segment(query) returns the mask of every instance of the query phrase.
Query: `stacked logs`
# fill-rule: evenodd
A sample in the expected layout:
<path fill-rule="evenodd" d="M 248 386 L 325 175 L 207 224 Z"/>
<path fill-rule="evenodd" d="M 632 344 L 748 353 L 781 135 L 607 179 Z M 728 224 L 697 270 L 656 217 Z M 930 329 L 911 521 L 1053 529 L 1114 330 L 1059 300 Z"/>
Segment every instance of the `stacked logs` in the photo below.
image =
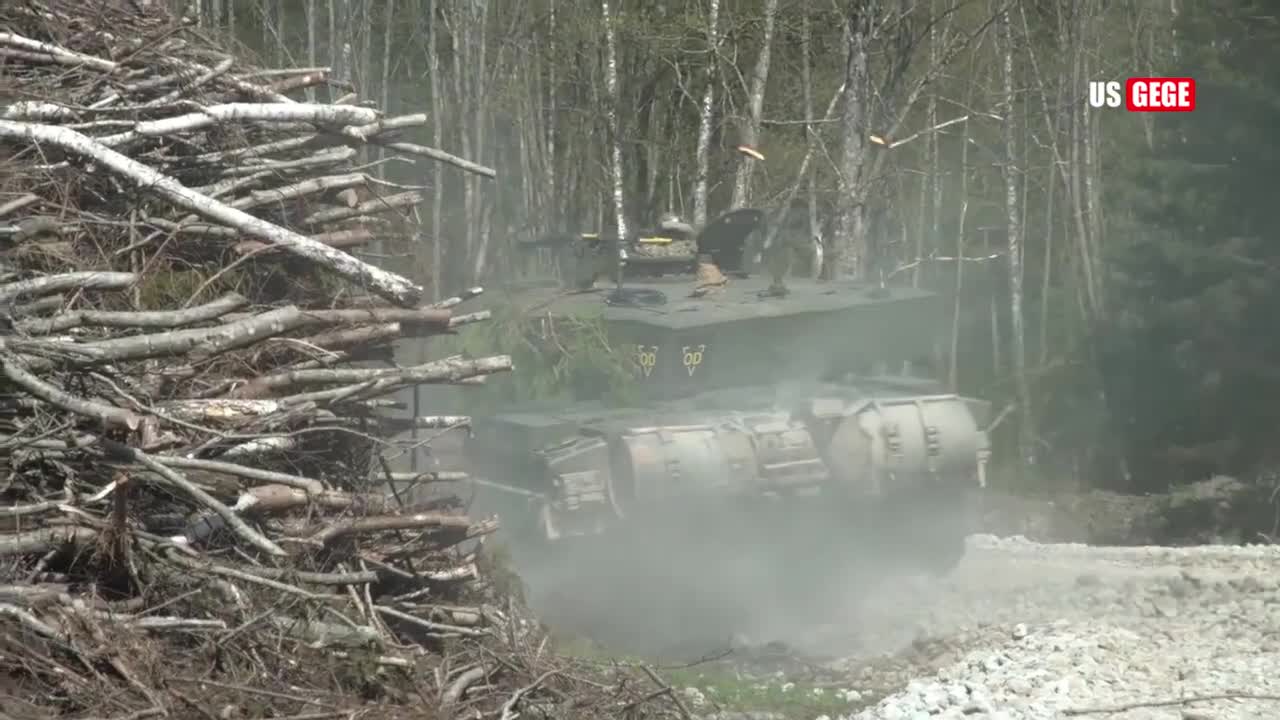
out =
<path fill-rule="evenodd" d="M 357 158 L 373 147 L 401 159 L 425 158 L 491 177 L 494 171 L 401 138 L 425 116 L 388 117 L 352 95 L 321 105 L 288 97 L 304 88 L 332 84 L 325 69 L 261 71 L 239 62 L 191 26 L 135 3 L 15 0 L 0 7 L 0 422 L 0 713 L 17 717 L 344 717 L 368 702 L 379 703 L 378 717 L 496 715 L 580 705 L 587 714 L 631 708 L 653 692 L 619 690 L 612 682 L 584 685 L 547 656 L 544 639 L 487 566 L 478 543 L 497 523 L 464 515 L 452 493 L 412 491 L 385 460 L 407 428 L 465 426 L 467 417 L 395 418 L 393 393 L 422 383 L 477 383 L 512 368 L 510 357 L 448 357 L 412 367 L 395 366 L 390 348 L 394 340 L 451 333 L 488 315 L 454 311 L 480 290 L 426 305 L 422 288 L 353 254 L 368 243 L 402 248 L 416 242 L 413 212 L 423 189 L 383 180 Z M 462 475 L 429 472 L 406 480 L 441 488 Z M 584 702 L 583 686 L 600 696 Z"/>

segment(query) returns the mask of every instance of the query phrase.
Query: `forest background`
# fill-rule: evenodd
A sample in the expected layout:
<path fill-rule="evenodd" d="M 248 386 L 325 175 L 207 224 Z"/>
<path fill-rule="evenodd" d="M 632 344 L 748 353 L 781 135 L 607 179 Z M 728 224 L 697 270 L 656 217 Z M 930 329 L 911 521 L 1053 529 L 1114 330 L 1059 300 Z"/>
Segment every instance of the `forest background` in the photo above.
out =
<path fill-rule="evenodd" d="M 411 246 L 378 246 L 363 256 L 414 273 L 439 296 L 513 275 L 519 257 L 514 244 L 554 229 L 634 229 L 670 210 L 697 223 L 733 207 L 791 208 L 825 244 L 830 272 L 938 289 L 955 303 L 941 371 L 952 387 L 1003 407 L 995 441 L 1026 481 L 1136 492 L 1157 491 L 1219 473 L 1250 477 L 1267 474 L 1280 421 L 1280 247 L 1272 236 L 1280 82 L 1280 22 L 1267 3 L 1244 0 L 532 0 L 186 0 L 178 8 L 208 32 L 229 35 L 271 66 L 330 67 L 332 81 L 306 92 L 327 101 L 355 91 L 392 114 L 427 112 L 421 141 L 498 170 L 494 181 L 445 166 L 379 165 L 388 178 L 431 185 L 428 201 L 413 209 L 423 229 Z M 1088 105 L 1088 82 L 1132 76 L 1190 76 L 1197 80 L 1196 112 L 1141 115 Z M 732 151 L 741 143 L 761 149 L 763 163 Z"/>

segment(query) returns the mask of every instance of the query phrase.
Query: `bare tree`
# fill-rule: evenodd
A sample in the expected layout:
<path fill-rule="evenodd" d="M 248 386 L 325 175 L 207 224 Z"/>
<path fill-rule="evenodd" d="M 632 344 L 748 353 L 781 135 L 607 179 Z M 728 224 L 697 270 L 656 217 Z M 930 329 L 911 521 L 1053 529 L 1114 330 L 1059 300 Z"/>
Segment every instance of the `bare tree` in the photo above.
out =
<path fill-rule="evenodd" d="M 1071 102 L 1070 143 L 1067 164 L 1063 166 L 1064 178 L 1072 208 L 1078 252 L 1078 259 L 1085 291 L 1085 321 L 1091 324 L 1099 312 L 1101 305 L 1096 266 L 1089 229 L 1084 187 L 1084 164 L 1081 157 L 1083 114 L 1088 110 L 1083 102 Z M 1071 39 L 1070 53 L 1071 63 L 1071 87 L 1082 88 L 1087 78 L 1085 63 L 1085 33 L 1088 27 L 1088 8 L 1080 5 L 1060 3 L 1058 7 L 1059 25 Z"/>
<path fill-rule="evenodd" d="M 317 11 L 316 0 L 306 0 L 304 8 L 307 27 L 307 56 L 309 65 L 314 67 L 318 64 L 317 43 Z M 316 96 L 314 87 L 309 87 L 306 91 L 308 102 L 315 102 Z M 235 5 L 234 1 L 230 4 Z"/>
<path fill-rule="evenodd" d="M 374 26 L 374 19 L 370 0 L 358 0 L 356 7 L 359 20 L 358 44 L 359 58 L 355 75 L 357 79 L 357 91 L 367 98 L 372 98 L 374 90 L 373 76 L 372 41 Z"/>
<path fill-rule="evenodd" d="M 392 73 L 392 51 L 394 36 L 395 11 L 396 5 L 395 0 L 385 0 L 384 13 L 384 21 L 382 65 L 382 71 L 380 83 L 381 101 L 381 107 L 389 109 L 390 93 L 390 80 Z"/>
<path fill-rule="evenodd" d="M 1006 250 L 1008 263 L 1012 366 L 1019 409 L 1019 449 L 1023 462 L 1033 464 L 1035 459 L 1034 424 L 1026 364 L 1025 327 L 1023 312 L 1023 275 L 1022 258 L 1023 228 L 1019 191 L 1020 171 L 1017 165 L 1014 58 L 1015 48 L 1010 10 L 1007 5 L 998 11 L 998 46 L 1001 58 L 1001 79 L 1000 108 L 1003 149 L 1001 169 L 1004 186 L 1004 207 L 1006 215 Z"/>
<path fill-rule="evenodd" d="M 612 199 L 618 237 L 627 237 L 628 231 L 625 214 L 622 139 L 619 132 L 618 117 L 619 94 L 618 77 L 617 46 L 615 20 L 611 13 L 609 0 L 601 0 L 602 17 L 605 28 L 606 52 L 606 79 L 607 101 L 606 120 L 611 148 Z"/>
<path fill-rule="evenodd" d="M 337 5 L 340 0 L 330 0 L 326 3 L 327 9 L 328 39 L 328 64 L 334 77 L 340 80 L 341 74 L 339 50 L 340 46 L 337 19 Z"/>
<path fill-rule="evenodd" d="M 748 101 L 748 116 L 743 125 L 741 139 L 743 145 L 752 146 L 757 144 L 767 85 L 778 0 L 766 0 L 763 16 L 764 29 L 762 43 L 751 78 Z M 750 196 L 750 183 L 755 160 L 747 155 L 742 155 L 736 170 L 731 206 L 736 208 L 748 204 Z"/>
<path fill-rule="evenodd" d="M 862 180 L 868 149 L 870 94 L 869 52 L 875 11 L 879 8 L 877 0 L 850 0 L 845 19 L 846 64 L 843 103 L 841 118 L 842 144 L 837 185 L 838 196 L 833 269 L 837 277 L 861 277 L 865 273 L 868 253 L 865 200 L 866 190 Z"/>
<path fill-rule="evenodd" d="M 926 137 L 925 158 L 925 168 L 920 187 L 920 199 L 921 207 L 915 249 L 916 256 L 912 273 L 913 286 L 919 287 L 923 270 L 926 242 L 939 243 L 939 225 L 943 194 L 939 159 L 938 110 L 938 93 L 935 88 L 929 92 L 926 111 L 928 126 L 931 130 Z M 930 68 L 938 68 L 940 61 L 940 38 L 939 23 L 935 20 L 930 23 L 928 34 Z M 937 18 L 937 0 L 930 0 L 931 17 Z"/>
<path fill-rule="evenodd" d="M 719 37 L 718 33 L 720 0 L 711 0 L 707 16 L 708 24 L 707 36 L 708 52 L 705 73 L 705 86 L 700 109 L 700 117 L 696 148 L 696 173 L 694 193 L 694 224 L 700 227 L 707 222 L 707 200 L 709 180 L 709 159 L 718 59 Z"/>
<path fill-rule="evenodd" d="M 810 0 L 805 0 L 801 12 L 802 84 L 803 88 L 806 137 L 810 149 L 806 156 L 806 160 L 811 153 L 813 133 L 815 132 L 814 120 L 812 67 L 812 29 L 810 15 L 812 9 Z M 815 176 L 813 170 L 805 163 L 804 181 L 806 186 L 808 226 L 809 237 L 821 242 Z"/>
<path fill-rule="evenodd" d="M 428 72 L 430 77 L 430 100 L 432 141 L 435 147 L 441 147 L 443 143 L 443 85 L 440 78 L 441 66 L 439 57 L 436 0 L 426 0 L 425 4 Z M 443 299 L 442 278 L 444 257 L 442 236 L 443 230 L 442 218 L 444 194 L 443 165 L 437 162 L 433 167 L 432 208 L 432 256 L 431 260 L 432 290 L 436 301 Z"/>
<path fill-rule="evenodd" d="M 558 147 L 557 143 L 558 129 L 558 102 L 559 86 L 557 70 L 557 0 L 548 0 L 548 39 L 549 49 L 548 78 L 546 94 L 548 107 L 545 131 L 546 159 L 544 171 L 547 192 L 554 214 L 558 215 L 563 211 L 557 186 L 558 178 Z"/>

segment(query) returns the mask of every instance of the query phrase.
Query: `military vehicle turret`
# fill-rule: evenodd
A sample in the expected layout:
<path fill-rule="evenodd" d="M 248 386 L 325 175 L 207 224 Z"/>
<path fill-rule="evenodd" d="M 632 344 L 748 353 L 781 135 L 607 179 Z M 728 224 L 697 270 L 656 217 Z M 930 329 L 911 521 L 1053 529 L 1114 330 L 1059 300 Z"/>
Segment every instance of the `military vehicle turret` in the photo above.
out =
<path fill-rule="evenodd" d="M 604 322 L 611 345 L 631 358 L 641 399 L 627 407 L 609 407 L 594 396 L 566 406 L 517 408 L 490 418 L 476 418 L 467 451 L 474 471 L 505 500 L 501 520 L 521 568 L 537 584 L 535 566 L 560 568 L 544 580 L 548 588 L 598 595 L 602 626 L 623 622 L 610 614 L 666 606 L 710 610 L 717 630 L 732 631 L 729 608 L 742 599 L 706 600 L 746 557 L 774 583 L 816 585 L 849 559 L 870 557 L 877 566 L 947 572 L 962 556 L 973 494 L 985 484 L 987 403 L 949 393 L 930 373 L 949 314 L 940 295 L 914 288 L 788 277 L 787 244 L 764 247 L 766 213 L 750 207 L 729 212 L 697 231 L 670 219 L 657 229 L 624 240 L 597 235 L 559 235 L 533 244 L 560 256 L 562 283 L 521 288 L 514 296 L 539 317 L 545 335 L 559 319 L 594 317 Z M 693 619 L 679 633 L 710 625 Z"/>

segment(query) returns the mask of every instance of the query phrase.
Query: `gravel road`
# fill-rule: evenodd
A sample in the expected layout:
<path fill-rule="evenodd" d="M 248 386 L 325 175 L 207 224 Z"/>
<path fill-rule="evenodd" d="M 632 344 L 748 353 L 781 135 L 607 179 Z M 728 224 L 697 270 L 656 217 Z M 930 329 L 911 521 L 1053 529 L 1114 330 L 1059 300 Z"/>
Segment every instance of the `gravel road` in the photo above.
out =
<path fill-rule="evenodd" d="M 907 580 L 881 589 L 859 612 L 859 635 L 842 639 L 865 648 L 862 654 L 830 663 L 876 675 L 867 653 L 883 648 L 901 665 L 898 675 L 912 675 L 905 687 L 853 716 L 856 720 L 946 718 L 1033 720 L 1068 717 L 1120 720 L 1233 720 L 1239 718 L 1280 718 L 1280 546 L 1114 547 L 1034 543 L 1024 539 L 972 536 L 965 560 L 952 576 L 941 580 Z M 1193 703 L 1188 698 L 1232 695 Z"/>
<path fill-rule="evenodd" d="M 923 720 L 934 718 L 985 720 L 1045 720 L 1068 717 L 1115 720 L 1231 720 L 1247 718 L 1280 719 L 1280 547 L 1205 546 L 1184 548 L 1114 547 L 1035 543 L 1019 537 L 1002 539 L 987 535 L 970 537 L 967 557 L 952 575 L 941 580 L 905 579 L 880 588 L 861 607 L 850 610 L 852 631 L 819 630 L 795 642 L 804 657 L 824 656 L 821 678 L 828 688 L 835 678 L 839 692 L 856 691 L 848 713 L 838 715 L 849 720 Z"/>

